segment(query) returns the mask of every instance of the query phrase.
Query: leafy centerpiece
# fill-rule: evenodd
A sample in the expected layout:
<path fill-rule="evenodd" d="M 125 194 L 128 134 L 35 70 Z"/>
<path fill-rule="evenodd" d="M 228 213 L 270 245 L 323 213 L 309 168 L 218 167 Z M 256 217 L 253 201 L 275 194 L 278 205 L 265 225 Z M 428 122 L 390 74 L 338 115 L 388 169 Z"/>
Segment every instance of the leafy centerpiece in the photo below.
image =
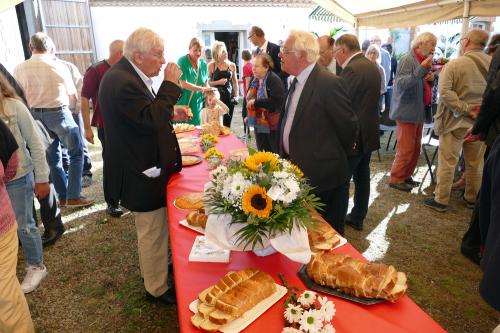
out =
<path fill-rule="evenodd" d="M 225 155 L 221 152 L 215 147 L 210 147 L 206 152 L 204 156 L 207 161 L 209 169 L 214 169 L 222 163 L 224 156 Z"/>
<path fill-rule="evenodd" d="M 200 141 L 201 150 L 204 152 L 206 152 L 211 148 L 215 146 L 215 142 L 216 144 L 218 142 L 218 138 L 212 134 L 208 133 L 201 136 Z"/>
<path fill-rule="evenodd" d="M 297 166 L 273 153 L 265 152 L 257 152 L 250 150 L 250 156 L 243 161 L 228 161 L 226 165 L 220 166 L 210 173 L 210 180 L 205 189 L 205 206 L 209 214 L 230 216 L 229 226 L 235 227 L 232 236 L 236 245 L 240 246 L 243 250 L 261 248 L 269 245 L 269 241 L 282 235 L 293 235 L 294 231 L 305 233 L 305 241 L 309 250 L 306 228 L 311 226 L 316 220 L 313 216 L 317 214 L 315 209 L 319 209 L 322 205 L 317 197 L 311 193 L 312 190 L 302 172 Z M 217 224 L 210 217 L 207 227 L 211 224 L 216 228 Z M 277 247 L 271 242 L 272 246 Z"/>

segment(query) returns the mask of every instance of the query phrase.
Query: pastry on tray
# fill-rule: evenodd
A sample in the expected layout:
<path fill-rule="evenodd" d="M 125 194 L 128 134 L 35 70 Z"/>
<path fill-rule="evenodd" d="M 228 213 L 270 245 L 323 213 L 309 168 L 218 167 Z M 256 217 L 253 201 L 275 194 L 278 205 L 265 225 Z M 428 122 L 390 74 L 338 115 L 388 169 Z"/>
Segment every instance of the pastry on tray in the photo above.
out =
<path fill-rule="evenodd" d="M 190 124 L 186 123 L 178 123 L 174 124 L 174 131 L 177 133 L 189 131 L 195 130 L 196 129 L 195 125 Z"/>
<path fill-rule="evenodd" d="M 204 209 L 198 209 L 187 214 L 186 219 L 189 225 L 194 226 L 198 226 L 204 228 L 205 228 L 208 218 L 208 217 L 205 213 Z"/>
<path fill-rule="evenodd" d="M 340 238 L 333 228 L 327 223 L 323 221 L 318 220 L 313 227 L 308 229 L 308 236 L 311 249 L 314 252 L 322 251 L 326 251 L 335 248 L 340 242 Z"/>
<path fill-rule="evenodd" d="M 268 274 L 253 268 L 249 268 L 236 272 L 230 272 L 223 277 L 217 284 L 206 289 L 199 294 L 198 312 L 191 317 L 191 321 L 193 325 L 204 332 L 216 332 L 223 325 L 241 316 L 260 302 L 273 294 L 276 290 L 276 285 L 272 277 Z"/>
<path fill-rule="evenodd" d="M 196 155 L 182 155 L 181 157 L 182 161 L 182 165 L 185 166 L 195 165 L 196 164 L 201 163 L 202 159 L 200 156 Z"/>
<path fill-rule="evenodd" d="M 182 195 L 176 198 L 174 204 L 177 208 L 189 210 L 195 210 L 202 209 L 203 207 L 203 198 L 204 192 L 193 192 L 195 193 L 190 193 Z"/>
<path fill-rule="evenodd" d="M 391 265 L 387 265 L 380 263 L 367 263 L 359 259 L 354 258 L 346 254 L 322 253 L 314 254 L 307 266 L 307 275 L 316 283 L 323 286 L 327 286 L 353 296 L 365 298 L 376 298 L 385 299 L 393 302 L 405 294 L 407 288 L 407 278 L 405 273 L 399 272 Z"/>
<path fill-rule="evenodd" d="M 199 150 L 198 145 L 196 142 L 188 141 L 182 141 L 180 142 L 179 143 L 179 147 L 181 151 L 181 154 L 188 154 L 196 152 Z"/>

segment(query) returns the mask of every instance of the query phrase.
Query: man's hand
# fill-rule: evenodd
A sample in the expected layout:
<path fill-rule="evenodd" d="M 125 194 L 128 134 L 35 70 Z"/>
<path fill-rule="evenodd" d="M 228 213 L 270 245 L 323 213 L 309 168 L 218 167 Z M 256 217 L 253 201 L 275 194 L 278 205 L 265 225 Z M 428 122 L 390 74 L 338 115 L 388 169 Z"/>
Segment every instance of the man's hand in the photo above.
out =
<path fill-rule="evenodd" d="M 432 66 L 433 54 L 431 53 L 427 58 L 422 61 L 421 65 L 429 70 L 433 67 Z"/>
<path fill-rule="evenodd" d="M 480 105 L 473 105 L 471 111 L 470 109 L 469 115 L 472 119 L 476 119 L 480 111 Z"/>
<path fill-rule="evenodd" d="M 174 108 L 173 121 L 177 121 L 184 122 L 188 121 L 193 117 L 190 117 L 187 108 L 187 106 L 183 105 L 175 105 Z"/>
<path fill-rule="evenodd" d="M 433 81 L 435 78 L 433 73 L 431 72 L 427 73 L 424 77 L 424 80 L 427 81 Z"/>
<path fill-rule="evenodd" d="M 472 134 L 472 128 L 469 128 L 466 133 L 464 137 L 464 142 L 475 142 L 479 140 L 479 135 L 476 135 Z"/>
<path fill-rule="evenodd" d="M 164 80 L 172 82 L 176 84 L 178 84 L 180 76 L 182 75 L 182 71 L 181 70 L 177 64 L 172 62 L 169 62 L 166 66 L 165 70 L 164 71 Z"/>
<path fill-rule="evenodd" d="M 85 128 L 85 138 L 89 143 L 94 144 L 94 134 L 91 128 Z"/>
<path fill-rule="evenodd" d="M 34 190 L 35 194 L 38 199 L 43 199 L 48 196 L 48 195 L 50 191 L 50 186 L 48 182 L 46 183 L 36 183 L 35 186 Z"/>

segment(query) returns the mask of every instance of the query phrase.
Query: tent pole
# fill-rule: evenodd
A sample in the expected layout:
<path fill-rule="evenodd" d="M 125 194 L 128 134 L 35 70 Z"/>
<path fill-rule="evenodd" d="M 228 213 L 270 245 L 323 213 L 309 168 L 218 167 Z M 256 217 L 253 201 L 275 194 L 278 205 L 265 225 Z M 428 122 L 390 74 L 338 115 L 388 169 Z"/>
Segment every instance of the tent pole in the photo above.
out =
<path fill-rule="evenodd" d="M 355 24 L 355 34 L 358 39 L 359 39 L 359 21 L 360 20 L 356 19 Z"/>
<path fill-rule="evenodd" d="M 470 0 L 464 0 L 464 7 L 462 24 L 461 37 L 463 38 L 466 34 L 468 30 L 469 24 L 469 20 L 470 4 Z"/>

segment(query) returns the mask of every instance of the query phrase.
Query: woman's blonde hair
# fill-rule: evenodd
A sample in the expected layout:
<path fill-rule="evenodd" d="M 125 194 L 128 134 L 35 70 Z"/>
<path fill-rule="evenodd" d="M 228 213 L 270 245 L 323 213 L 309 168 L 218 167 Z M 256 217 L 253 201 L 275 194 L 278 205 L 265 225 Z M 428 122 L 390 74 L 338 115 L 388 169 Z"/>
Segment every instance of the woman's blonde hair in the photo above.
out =
<path fill-rule="evenodd" d="M 19 98 L 14 89 L 3 74 L 1 72 L 0 75 L 0 115 L 4 116 L 9 122 L 9 116 L 6 112 L 4 108 L 4 102 L 6 98 L 12 98 L 19 99 Z"/>
<path fill-rule="evenodd" d="M 212 46 L 212 56 L 215 63 L 217 63 L 223 50 L 227 50 L 225 43 L 220 41 L 215 41 Z"/>

